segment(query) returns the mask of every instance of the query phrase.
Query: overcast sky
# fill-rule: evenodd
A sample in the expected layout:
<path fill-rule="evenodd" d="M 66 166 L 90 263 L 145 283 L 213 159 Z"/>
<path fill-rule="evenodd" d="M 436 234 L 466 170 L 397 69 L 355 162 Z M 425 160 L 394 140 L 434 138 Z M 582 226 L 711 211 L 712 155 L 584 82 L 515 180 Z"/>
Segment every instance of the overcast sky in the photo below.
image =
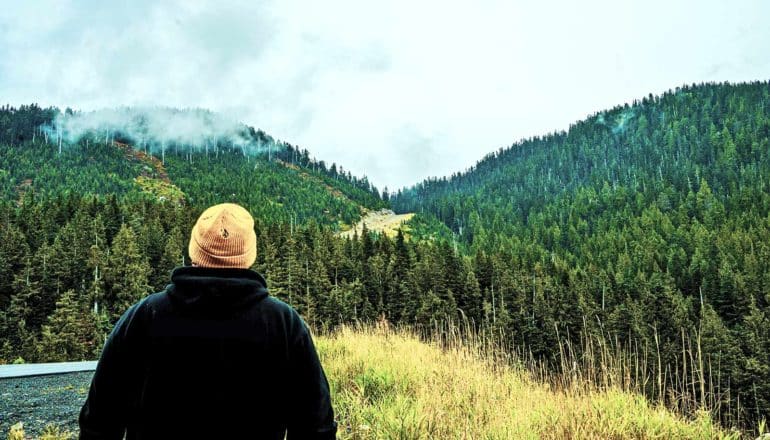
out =
<path fill-rule="evenodd" d="M 699 1 L 468 1 L 270 1 L 266 2 L 44 1 L 5 1 L 0 12 L 0 102 L 15 105 L 33 102 L 85 110 L 126 105 L 200 107 L 222 112 L 308 150 L 321 160 L 334 161 L 358 175 L 366 174 L 377 186 L 395 189 L 428 177 L 463 170 L 485 154 L 523 138 L 562 129 L 596 111 L 692 82 L 770 80 L 770 2 L 762 0 Z"/>

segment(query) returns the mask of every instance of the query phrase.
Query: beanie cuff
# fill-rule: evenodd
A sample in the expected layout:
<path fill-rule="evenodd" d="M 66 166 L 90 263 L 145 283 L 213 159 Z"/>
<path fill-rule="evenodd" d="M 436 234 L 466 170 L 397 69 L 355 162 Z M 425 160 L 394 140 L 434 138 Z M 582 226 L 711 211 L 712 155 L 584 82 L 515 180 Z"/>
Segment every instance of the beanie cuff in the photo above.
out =
<path fill-rule="evenodd" d="M 250 268 L 256 259 L 256 248 L 251 246 L 246 254 L 222 256 L 212 254 L 207 252 L 193 240 L 191 240 L 188 251 L 192 262 L 199 266 L 217 268 Z"/>

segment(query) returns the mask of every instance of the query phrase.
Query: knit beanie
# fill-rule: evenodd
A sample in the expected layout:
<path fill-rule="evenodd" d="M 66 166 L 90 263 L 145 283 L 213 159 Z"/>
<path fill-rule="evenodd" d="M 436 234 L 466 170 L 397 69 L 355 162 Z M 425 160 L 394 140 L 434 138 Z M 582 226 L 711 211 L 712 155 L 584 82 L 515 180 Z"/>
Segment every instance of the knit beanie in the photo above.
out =
<path fill-rule="evenodd" d="M 253 218 L 247 210 L 236 204 L 224 203 L 209 207 L 200 216 L 192 230 L 189 245 L 189 253 L 192 262 L 199 266 L 215 268 L 250 268 L 256 258 L 256 238 Z"/>

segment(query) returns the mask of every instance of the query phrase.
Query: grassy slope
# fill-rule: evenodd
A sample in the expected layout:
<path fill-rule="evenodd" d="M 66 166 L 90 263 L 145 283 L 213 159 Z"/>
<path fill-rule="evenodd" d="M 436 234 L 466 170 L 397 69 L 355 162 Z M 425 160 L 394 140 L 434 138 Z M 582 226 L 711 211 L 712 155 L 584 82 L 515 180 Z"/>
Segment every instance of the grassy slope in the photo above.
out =
<path fill-rule="evenodd" d="M 360 329 L 343 328 L 332 335 L 316 337 L 316 343 L 330 384 L 339 427 L 338 439 L 442 439 L 465 438 L 508 439 L 516 438 L 629 439 L 646 438 L 687 439 L 739 438 L 739 434 L 729 434 L 722 430 L 703 412 L 697 420 L 686 420 L 660 407 L 651 406 L 643 397 L 615 389 L 601 390 L 559 391 L 531 379 L 523 370 L 508 366 L 488 344 L 444 341 L 442 350 L 437 343 L 423 343 L 412 333 L 379 326 Z M 47 440 L 73 439 L 72 434 L 53 431 Z M 10 433 L 8 439 L 23 439 L 23 432 Z"/>
<path fill-rule="evenodd" d="M 505 366 L 479 343 L 464 345 L 450 341 L 451 349 L 443 350 L 435 344 L 422 343 L 412 333 L 378 328 L 360 330 L 345 329 L 329 337 L 318 338 L 317 342 L 332 389 L 339 425 L 339 439 L 410 438 L 486 438 L 490 439 L 537 438 L 726 438 L 726 434 L 704 412 L 698 420 L 687 421 L 662 408 L 652 406 L 642 397 L 614 389 L 587 391 L 559 391 L 533 381 L 521 370 Z"/>

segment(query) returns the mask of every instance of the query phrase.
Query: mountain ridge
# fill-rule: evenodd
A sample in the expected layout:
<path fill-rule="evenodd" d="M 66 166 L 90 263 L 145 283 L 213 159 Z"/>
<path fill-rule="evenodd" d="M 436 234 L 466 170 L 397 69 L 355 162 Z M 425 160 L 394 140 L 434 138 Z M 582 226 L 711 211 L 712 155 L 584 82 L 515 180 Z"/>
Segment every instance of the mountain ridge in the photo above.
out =
<path fill-rule="evenodd" d="M 369 183 L 367 177 L 358 178 L 334 164 L 328 167 L 324 161 L 313 158 L 308 151 L 274 139 L 260 130 L 240 124 L 205 125 L 215 114 L 198 110 L 190 114 L 174 109 L 148 115 L 128 109 L 115 110 L 106 116 L 95 113 L 80 113 L 67 109 L 64 113 L 54 108 L 42 109 L 34 105 L 0 109 L 0 123 L 8 128 L 0 140 L 6 147 L 0 156 L 3 198 L 14 199 L 17 186 L 23 182 L 26 190 L 35 190 L 41 195 L 74 190 L 84 194 L 114 194 L 131 197 L 147 194 L 158 199 L 184 200 L 195 205 L 241 200 L 255 209 L 255 214 L 267 221 L 314 221 L 338 228 L 358 221 L 364 208 L 378 209 L 387 206 L 377 189 Z M 171 124 L 168 134 L 158 127 L 162 121 Z M 206 179 L 214 173 L 225 173 L 221 179 Z M 122 158 L 113 148 L 124 153 Z"/>

